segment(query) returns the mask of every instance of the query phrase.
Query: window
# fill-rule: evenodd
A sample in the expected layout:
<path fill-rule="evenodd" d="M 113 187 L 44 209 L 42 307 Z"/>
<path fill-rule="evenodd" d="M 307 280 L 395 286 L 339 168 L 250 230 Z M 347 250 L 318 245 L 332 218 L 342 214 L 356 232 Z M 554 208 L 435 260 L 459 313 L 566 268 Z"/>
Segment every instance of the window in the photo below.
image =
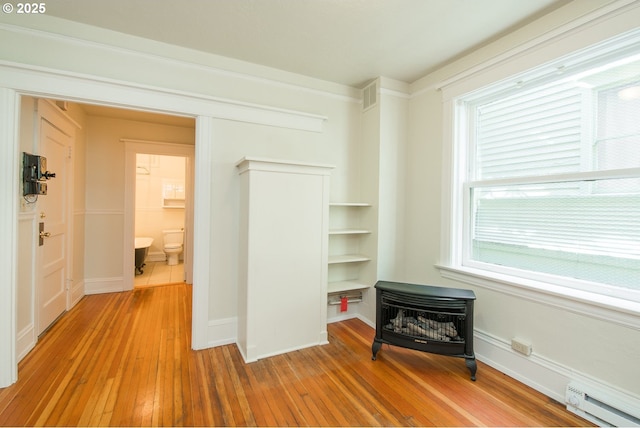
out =
<path fill-rule="evenodd" d="M 609 44 L 527 73 L 513 84 L 500 83 L 460 98 L 457 103 L 457 129 L 463 129 L 457 143 L 465 154 L 466 166 L 458 189 L 461 202 L 459 259 L 461 266 L 558 284 L 592 292 L 640 301 L 640 46 L 622 43 L 613 50 Z"/>

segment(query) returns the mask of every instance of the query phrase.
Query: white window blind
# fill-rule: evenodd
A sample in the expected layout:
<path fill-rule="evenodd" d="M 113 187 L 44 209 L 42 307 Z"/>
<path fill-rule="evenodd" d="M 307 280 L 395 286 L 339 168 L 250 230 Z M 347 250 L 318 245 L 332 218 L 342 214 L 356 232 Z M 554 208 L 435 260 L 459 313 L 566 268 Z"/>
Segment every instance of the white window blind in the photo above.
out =
<path fill-rule="evenodd" d="M 464 189 L 469 218 L 466 229 L 467 249 L 463 263 L 475 267 L 481 266 L 490 270 L 513 269 L 534 274 L 546 274 L 628 289 L 640 290 L 640 60 L 622 61 L 614 67 L 599 66 L 591 73 L 546 79 L 545 83 L 497 95 L 490 92 L 465 104 L 469 114 L 471 155 L 467 180 Z"/>
<path fill-rule="evenodd" d="M 564 83 L 539 88 L 501 100 L 497 100 L 477 107 L 477 127 L 476 148 L 477 162 L 475 170 L 479 179 L 494 179 L 530 175 L 553 174 L 579 171 L 581 159 L 582 107 L 580 88 Z"/>

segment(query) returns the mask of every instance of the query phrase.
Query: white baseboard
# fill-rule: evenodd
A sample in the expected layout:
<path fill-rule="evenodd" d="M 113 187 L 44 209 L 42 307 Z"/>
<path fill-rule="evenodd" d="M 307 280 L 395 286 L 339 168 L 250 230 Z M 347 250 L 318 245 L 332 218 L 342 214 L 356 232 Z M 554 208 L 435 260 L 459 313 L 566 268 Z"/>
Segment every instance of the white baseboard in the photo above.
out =
<path fill-rule="evenodd" d="M 510 343 L 506 341 L 481 331 L 475 330 L 474 339 L 474 350 L 477 359 L 544 394 L 560 402 L 564 402 L 565 389 L 569 379 L 569 370 L 559 364 L 533 353 L 529 356 L 522 355 L 512 349 Z M 477 376 L 481 376 L 480 369 Z"/>
<path fill-rule="evenodd" d="M 17 362 L 19 362 L 36 346 L 37 340 L 34 324 L 30 324 L 21 331 L 17 333 L 16 340 L 16 346 Z"/>
<path fill-rule="evenodd" d="M 79 281 L 78 283 L 74 283 L 73 287 L 72 287 L 69 299 L 69 307 L 66 309 L 71 309 L 84 297 L 85 293 L 85 285 L 84 281 Z"/>
<path fill-rule="evenodd" d="M 208 327 L 208 347 L 214 347 L 236 343 L 237 341 L 237 317 L 222 319 L 214 320 L 209 320 Z"/>
<path fill-rule="evenodd" d="M 113 277 L 111 278 L 93 278 L 84 280 L 84 289 L 86 295 L 108 293 L 116 292 L 120 292 L 124 291 L 124 279 L 121 277 Z"/>
<path fill-rule="evenodd" d="M 166 254 L 163 252 L 150 252 L 145 260 L 145 261 L 154 262 L 163 262 L 167 260 Z M 181 253 L 179 259 L 179 260 L 183 261 L 184 260 L 183 256 L 185 255 Z"/>
<path fill-rule="evenodd" d="M 314 342 L 305 344 L 298 345 L 294 347 L 281 349 L 276 351 L 261 354 L 257 354 L 258 351 L 253 346 L 253 349 L 247 351 L 247 356 L 241 353 L 247 364 L 263 359 L 296 351 L 313 347 L 327 345 L 329 342 L 325 340 L 325 341 Z M 253 355 L 253 357 L 249 357 L 248 355 Z"/>
<path fill-rule="evenodd" d="M 355 310 L 353 311 L 350 310 L 346 312 L 337 312 L 332 315 L 330 314 L 331 310 L 328 310 L 328 314 L 327 323 L 329 324 L 356 318 L 361 320 L 366 324 L 375 329 L 375 321 L 371 321 Z"/>
<path fill-rule="evenodd" d="M 225 345 L 237 343 L 237 327 L 238 321 L 236 317 L 216 320 L 210 320 L 208 324 L 208 347 L 212 348 Z M 246 363 L 257 361 L 259 359 L 313 346 L 323 345 L 328 343 L 326 333 L 321 332 L 318 343 L 312 343 L 289 349 L 284 350 L 270 354 L 263 354 L 259 355 L 254 358 L 250 358 L 242 351 L 241 347 L 238 347 L 243 358 Z M 251 350 L 248 354 L 253 355 L 257 351 Z"/>
<path fill-rule="evenodd" d="M 327 319 L 327 323 L 329 324 L 343 321 L 355 318 L 359 318 L 357 313 L 350 313 L 346 312 L 335 316 L 330 317 Z"/>
<path fill-rule="evenodd" d="M 208 324 L 208 347 L 213 347 L 236 343 L 237 341 L 237 317 L 222 319 L 210 320 Z M 363 317 L 359 314 L 345 314 L 344 316 L 334 317 L 328 320 L 328 323 L 337 322 L 353 318 L 357 318 L 373 328 L 375 328 L 375 322 Z"/>
<path fill-rule="evenodd" d="M 147 256 L 146 261 L 157 262 L 166 261 L 166 254 L 163 252 L 149 252 Z"/>
<path fill-rule="evenodd" d="M 640 399 L 640 397 L 629 392 L 620 389 L 600 380 L 560 364 L 542 356 L 533 353 L 529 356 L 522 355 L 511 349 L 510 343 L 485 332 L 475 330 L 474 339 L 474 351 L 478 360 L 504 373 L 530 387 L 561 403 L 565 403 L 566 386 L 571 381 L 577 381 L 591 385 L 599 389 L 614 391 L 618 394 Z M 481 379 L 482 371 L 478 369 L 477 377 Z"/>
<path fill-rule="evenodd" d="M 376 328 L 376 324 L 375 321 L 373 321 L 367 318 L 360 314 L 358 314 L 357 317 L 359 319 L 374 329 Z"/>

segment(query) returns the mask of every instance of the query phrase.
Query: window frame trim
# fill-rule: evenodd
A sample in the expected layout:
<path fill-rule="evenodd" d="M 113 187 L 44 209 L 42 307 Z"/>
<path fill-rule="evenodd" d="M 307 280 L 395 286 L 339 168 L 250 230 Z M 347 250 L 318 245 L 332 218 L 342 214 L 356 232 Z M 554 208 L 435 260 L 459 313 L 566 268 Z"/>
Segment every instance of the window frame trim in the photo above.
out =
<path fill-rule="evenodd" d="M 471 96 L 490 84 L 514 82 L 514 77 L 530 71 L 533 64 L 549 64 L 583 50 L 589 50 L 594 43 L 609 43 L 613 39 L 624 40 L 637 39 L 640 35 L 638 26 L 625 26 L 621 21 L 624 12 L 639 7 L 623 0 L 600 9 L 564 26 L 530 41 L 528 45 L 538 47 L 527 51 L 522 45 L 458 74 L 436 86 L 442 93 L 442 171 L 440 260 L 435 266 L 442 277 L 482 288 L 610 322 L 640 331 L 640 302 L 603 295 L 564 286 L 561 281 L 540 281 L 463 266 L 463 255 L 460 249 L 464 239 L 464 223 L 470 221 L 467 214 L 469 207 L 460 193 L 469 174 L 464 170 L 469 164 L 470 149 L 469 132 L 462 124 L 461 117 L 470 113 L 464 111 L 461 96 Z M 634 174 L 635 167 L 630 169 L 587 173 L 591 177 L 596 174 L 603 176 Z M 564 179 L 573 180 L 585 174 L 579 173 L 573 176 L 566 175 Z M 487 184 L 491 180 L 473 182 Z"/>
<path fill-rule="evenodd" d="M 612 179 L 637 179 L 640 175 L 640 167 L 582 171 L 555 174 L 483 179 L 475 179 L 477 172 L 475 125 L 476 110 L 479 104 L 477 99 L 468 100 L 463 96 L 457 102 L 456 126 L 460 128 L 460 140 L 453 143 L 466 152 L 464 170 L 460 171 L 458 187 L 454 190 L 462 193 L 456 197 L 462 198 L 462 211 L 459 217 L 462 223 L 460 239 L 454 250 L 460 253 L 459 262 L 456 266 L 462 269 L 469 268 L 490 273 L 503 274 L 513 278 L 520 278 L 534 281 L 539 287 L 544 288 L 544 284 L 555 284 L 560 287 L 582 291 L 592 294 L 596 302 L 608 289 L 619 300 L 628 300 L 640 303 L 640 290 L 618 287 L 603 283 L 551 274 L 540 271 L 521 269 L 511 266 L 506 266 L 475 260 L 472 255 L 473 239 L 475 235 L 473 218 L 475 218 L 473 196 L 473 189 L 486 187 L 577 182 L 588 182 Z M 582 139 L 582 146 L 590 143 Z M 582 153 L 590 151 L 582 147 Z M 573 294 L 568 292 L 562 294 Z"/>
<path fill-rule="evenodd" d="M 539 184 L 567 182 L 618 179 L 638 178 L 640 174 L 640 167 L 634 167 L 632 168 L 625 168 L 606 170 L 598 170 L 586 172 L 582 172 L 559 174 L 553 174 L 542 176 L 527 176 L 515 178 L 488 179 L 484 180 L 466 180 L 466 185 L 473 188 L 487 186 Z"/>
<path fill-rule="evenodd" d="M 442 277 L 448 279 L 538 303 L 613 323 L 636 330 L 640 330 L 640 303 L 609 296 L 601 295 L 582 290 L 573 289 L 549 282 L 537 281 L 493 272 L 470 267 L 456 266 L 437 264 L 436 266 Z"/>
<path fill-rule="evenodd" d="M 493 277 L 503 283 L 540 290 L 564 298 L 579 299 L 592 301 L 599 305 L 606 300 L 608 308 L 627 307 L 634 313 L 640 314 L 640 292 L 609 285 L 534 271 L 527 271 L 512 267 L 496 265 L 475 260 L 471 256 L 471 238 L 473 234 L 471 189 L 488 186 L 539 184 L 612 179 L 638 178 L 640 174 L 640 167 L 598 171 L 591 171 L 537 176 L 513 177 L 494 179 L 472 180 L 471 164 L 474 151 L 473 145 L 471 116 L 469 103 L 461 100 L 456 103 L 458 112 L 454 112 L 460 131 L 461 140 L 455 143 L 459 153 L 465 151 L 464 162 L 458 164 L 465 166 L 458 176 L 458 187 L 462 193 L 456 197 L 462 200 L 458 223 L 460 238 L 450 249 L 459 256 L 451 258 L 458 263 L 437 266 L 441 271 L 442 276 L 449 277 L 442 272 L 454 270 L 460 274 L 478 276 L 485 279 Z M 617 293 L 614 297 L 595 291 L 597 289 L 611 289 Z M 629 307 L 626 303 L 632 303 Z"/>

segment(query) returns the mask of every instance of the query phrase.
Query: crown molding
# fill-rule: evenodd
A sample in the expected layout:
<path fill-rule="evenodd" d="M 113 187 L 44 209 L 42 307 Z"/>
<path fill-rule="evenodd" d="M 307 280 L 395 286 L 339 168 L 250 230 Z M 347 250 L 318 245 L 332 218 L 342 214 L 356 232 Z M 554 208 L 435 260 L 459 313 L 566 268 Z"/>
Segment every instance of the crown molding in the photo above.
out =
<path fill-rule="evenodd" d="M 49 29 L 43 30 L 0 21 L 0 30 L 24 35 L 92 49 L 100 49 L 118 54 L 137 57 L 174 66 L 178 66 L 218 76 L 253 82 L 348 102 L 361 103 L 360 89 L 356 88 L 243 61 L 202 52 L 182 47 L 114 32 L 99 28 L 51 17 L 43 17 L 48 19 L 49 24 L 55 24 L 59 21 L 64 21 L 65 31 L 67 26 L 84 28 L 84 34 L 88 29 L 93 33 L 99 34 L 101 38 L 108 40 L 111 32 L 117 35 L 115 39 L 124 44 L 123 38 L 132 40 L 130 47 L 120 46 L 104 41 L 90 40 L 75 35 L 56 33 Z"/>
<path fill-rule="evenodd" d="M 26 64 L 0 61 L 0 85 L 14 90 L 22 94 L 66 100 L 82 103 L 90 101 L 114 107 L 122 107 L 123 100 L 131 100 L 131 104 L 144 108 L 148 111 L 166 114 L 179 114 L 187 116 L 207 116 L 216 118 L 321 133 L 327 117 L 309 113 L 209 96 L 105 78 Z"/>
<path fill-rule="evenodd" d="M 590 12 L 560 26 L 549 30 L 544 33 L 484 62 L 459 73 L 437 84 L 438 90 L 443 90 L 481 72 L 489 70 L 504 63 L 515 59 L 522 55 L 549 45 L 556 43 L 560 40 L 594 25 L 597 22 L 601 22 L 611 18 L 625 13 L 640 6 L 636 0 L 616 0 L 611 3 Z"/>
<path fill-rule="evenodd" d="M 439 69 L 410 84 L 411 99 L 433 91 L 442 91 L 481 73 L 492 70 L 499 66 L 531 52 L 556 43 L 571 35 L 592 27 L 597 24 L 619 16 L 625 16 L 640 7 L 640 3 L 636 0 L 614 0 L 587 12 L 581 12 L 580 4 L 564 6 L 578 8 L 575 12 L 575 17 L 557 25 L 552 25 L 540 32 L 537 36 L 526 38 L 515 43 L 511 48 L 489 56 L 486 60 L 482 60 L 474 65 L 464 66 L 463 62 L 466 58 L 470 58 L 475 54 L 470 54 Z M 482 51 L 490 51 L 495 42 L 480 49 Z M 537 23 L 534 22 L 522 28 L 529 28 Z M 539 19 L 544 21 L 547 17 Z M 506 39 L 512 35 L 506 35 Z"/>

